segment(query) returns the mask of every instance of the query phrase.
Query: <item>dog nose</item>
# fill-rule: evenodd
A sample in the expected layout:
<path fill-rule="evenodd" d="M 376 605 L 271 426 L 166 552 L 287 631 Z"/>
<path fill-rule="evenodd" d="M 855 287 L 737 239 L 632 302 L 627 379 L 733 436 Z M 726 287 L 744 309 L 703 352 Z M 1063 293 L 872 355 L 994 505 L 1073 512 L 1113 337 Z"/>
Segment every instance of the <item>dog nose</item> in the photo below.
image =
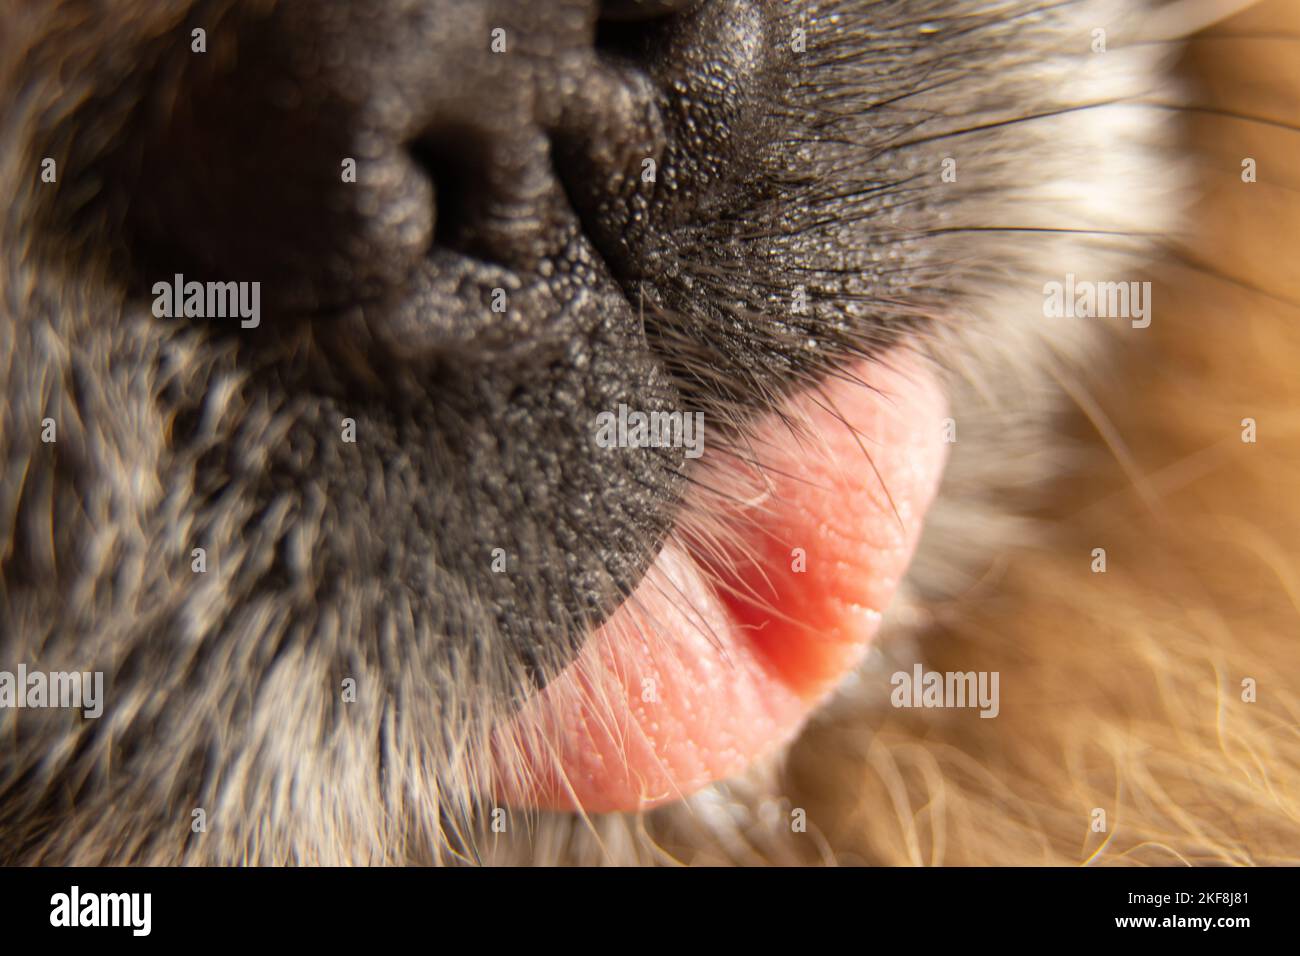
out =
<path fill-rule="evenodd" d="M 596 42 L 605 9 L 590 0 L 482 3 L 466 1 L 436 4 L 275 4 L 261 17 L 237 5 L 227 19 L 207 26 L 206 53 L 187 52 L 176 66 L 178 89 L 161 104 L 142 155 L 130 218 L 151 260 L 221 279 L 261 279 L 265 304 L 303 311 L 341 309 L 382 297 L 414 276 L 431 254 L 448 251 L 518 272 L 532 270 L 573 243 L 578 215 L 643 204 L 665 146 L 652 81 L 628 59 L 603 56 Z M 673 2 L 624 2 L 606 4 L 611 17 L 663 18 L 678 8 Z M 583 197 L 575 210 L 571 186 Z"/>

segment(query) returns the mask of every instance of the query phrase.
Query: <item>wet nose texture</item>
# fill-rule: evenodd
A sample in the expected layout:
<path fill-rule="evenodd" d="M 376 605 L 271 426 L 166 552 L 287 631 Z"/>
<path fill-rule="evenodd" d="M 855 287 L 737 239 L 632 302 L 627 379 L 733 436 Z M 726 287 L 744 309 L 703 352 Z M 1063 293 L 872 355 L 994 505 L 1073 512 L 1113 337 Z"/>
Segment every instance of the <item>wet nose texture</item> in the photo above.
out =
<path fill-rule="evenodd" d="M 326 481 L 337 484 L 336 514 L 399 530 L 387 536 L 343 528 L 318 559 L 365 567 L 414 595 L 454 659 L 478 674 L 520 661 L 542 683 L 637 585 L 673 522 L 686 477 L 682 447 L 598 447 L 597 416 L 619 410 L 693 412 L 629 297 L 677 223 L 706 212 L 738 180 L 763 131 L 748 119 L 769 75 L 761 4 L 729 0 L 718 3 L 442 0 L 430 2 L 232 4 L 184 26 L 206 29 L 204 54 L 160 37 L 151 90 L 110 172 L 122 181 L 133 287 L 138 294 L 179 271 L 190 281 L 260 281 L 263 318 L 257 330 L 212 322 L 213 333 L 233 338 L 250 389 L 263 389 L 269 406 L 310 395 L 320 431 L 268 451 L 269 486 Z M 337 474 L 318 473 L 343 416 L 356 419 L 361 461 L 328 453 Z M 284 347 L 307 332 L 310 350 Z"/>

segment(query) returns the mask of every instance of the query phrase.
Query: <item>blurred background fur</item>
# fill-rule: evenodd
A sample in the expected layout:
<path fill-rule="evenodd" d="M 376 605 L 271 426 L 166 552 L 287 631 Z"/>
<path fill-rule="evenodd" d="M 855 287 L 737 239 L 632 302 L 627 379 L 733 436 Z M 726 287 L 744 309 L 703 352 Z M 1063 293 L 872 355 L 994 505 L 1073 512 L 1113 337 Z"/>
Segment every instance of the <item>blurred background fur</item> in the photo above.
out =
<path fill-rule="evenodd" d="M 1073 391 L 1078 407 L 1071 427 L 1091 450 L 1084 471 L 1054 490 L 1038 545 L 1009 551 L 994 571 L 960 598 L 935 607 L 921 638 L 928 667 L 940 670 L 996 669 L 1002 676 L 1002 711 L 996 720 L 979 720 L 962 711 L 879 711 L 867 730 L 860 714 L 817 721 L 794 750 L 788 771 L 790 793 L 821 826 L 826 859 L 903 865 L 1094 864 L 1294 864 L 1300 861 L 1300 661 L 1295 644 L 1300 603 L 1300 136 L 1300 4 L 1271 0 L 1194 36 L 1179 67 L 1191 90 L 1187 127 L 1200 199 L 1190 211 L 1156 273 L 1157 321 Z M 1241 181 L 1242 158 L 1258 160 L 1258 182 Z M 1107 573 L 1091 572 L 1091 551 L 1106 548 Z M 1257 443 L 1242 442 L 1245 418 L 1258 423 Z M 1105 832 L 1092 831 L 1093 808 L 1105 810 Z M 1256 683 L 1257 701 L 1242 701 L 1246 678 Z"/>

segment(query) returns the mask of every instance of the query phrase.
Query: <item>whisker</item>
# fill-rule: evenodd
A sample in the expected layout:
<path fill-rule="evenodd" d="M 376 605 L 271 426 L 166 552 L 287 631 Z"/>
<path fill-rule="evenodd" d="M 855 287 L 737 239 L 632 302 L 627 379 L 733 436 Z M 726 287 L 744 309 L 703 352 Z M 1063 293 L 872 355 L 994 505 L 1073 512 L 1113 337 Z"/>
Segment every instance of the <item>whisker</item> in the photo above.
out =
<path fill-rule="evenodd" d="M 1225 118 L 1293 132 L 1300 132 L 1300 125 L 1269 117 L 1265 117 L 1221 107 L 1146 102 L 1142 104 L 1154 109 L 1185 113 L 1194 113 Z"/>

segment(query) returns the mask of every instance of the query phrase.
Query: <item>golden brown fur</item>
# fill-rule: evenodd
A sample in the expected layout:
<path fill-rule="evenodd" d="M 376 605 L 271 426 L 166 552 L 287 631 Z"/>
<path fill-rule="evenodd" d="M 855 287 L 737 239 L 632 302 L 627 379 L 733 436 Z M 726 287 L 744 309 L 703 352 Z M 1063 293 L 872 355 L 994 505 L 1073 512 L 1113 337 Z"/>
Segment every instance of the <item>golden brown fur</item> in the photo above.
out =
<path fill-rule="evenodd" d="M 1083 406 L 1076 426 L 1095 450 L 1088 472 L 1058 492 L 1043 545 L 1008 553 L 998 571 L 960 600 L 938 609 L 924 641 L 930 666 L 942 670 L 990 669 L 1002 673 L 1003 705 L 998 720 L 964 720 L 962 712 L 893 711 L 868 730 L 853 719 L 825 720 L 809 730 L 791 758 L 791 786 L 839 860 L 889 864 L 1293 864 L 1300 861 L 1300 665 L 1296 645 L 1300 590 L 1300 171 L 1295 158 L 1298 132 L 1208 111 L 1230 111 L 1295 125 L 1300 118 L 1299 8 L 1271 1 L 1192 40 L 1185 66 L 1198 91 L 1190 132 L 1207 197 L 1194 209 L 1188 236 L 1174 243 L 1155 293 L 1166 320 L 1153 322 L 1147 349 L 1123 353 L 1116 366 L 1070 388 Z M 1259 182 L 1241 182 L 1241 159 L 1258 160 Z M 1106 547 L 1108 571 L 1092 574 L 1090 553 Z M 1258 443 L 1242 442 L 1242 418 L 1258 422 Z M 1106 810 L 1107 832 L 1091 832 L 1093 808 Z M 1244 678 L 1257 682 L 1257 702 L 1242 701 Z"/>

